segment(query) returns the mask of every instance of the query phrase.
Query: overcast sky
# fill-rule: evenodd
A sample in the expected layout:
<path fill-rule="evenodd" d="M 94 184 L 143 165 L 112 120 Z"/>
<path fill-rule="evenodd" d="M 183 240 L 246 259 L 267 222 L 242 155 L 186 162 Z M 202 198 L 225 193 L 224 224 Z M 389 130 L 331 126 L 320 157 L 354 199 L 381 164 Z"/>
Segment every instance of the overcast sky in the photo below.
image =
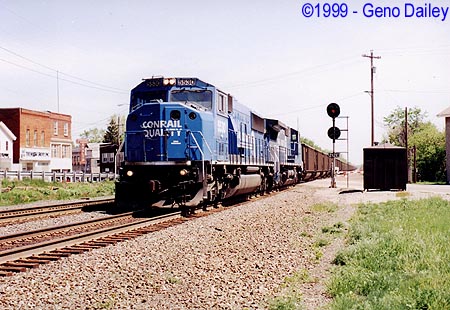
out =
<path fill-rule="evenodd" d="M 345 18 L 303 17 L 302 6 L 307 2 L 298 0 L 218 1 L 211 0 L 133 1 L 98 0 L 78 1 L 0 0 L 0 106 L 57 111 L 72 115 L 73 140 L 84 130 L 96 127 L 104 129 L 111 114 L 126 114 L 130 90 L 144 78 L 158 75 L 167 76 L 197 77 L 231 94 L 264 117 L 276 118 L 299 130 L 301 134 L 324 148 L 331 149 L 331 142 L 326 133 L 332 122 L 326 113 L 327 103 L 336 102 L 341 106 L 341 115 L 349 117 L 350 162 L 362 164 L 362 149 L 371 144 L 370 97 L 365 91 L 370 90 L 370 59 L 361 56 L 371 51 L 382 59 L 375 59 L 375 140 L 380 141 L 386 130 L 383 126 L 383 118 L 396 107 L 418 107 L 427 112 L 430 120 L 443 130 L 444 121 L 435 115 L 450 106 L 450 12 L 442 22 L 443 17 L 404 17 L 404 1 L 371 1 L 381 6 L 398 6 L 402 14 L 397 18 L 371 18 L 363 16 L 363 5 L 370 1 L 346 1 L 349 11 Z M 450 7 L 450 1 L 410 1 L 417 8 L 426 8 L 427 2 L 437 7 Z M 337 141 L 337 151 L 345 151 L 346 141 Z M 341 118 L 337 126 L 345 128 L 346 122 Z"/>

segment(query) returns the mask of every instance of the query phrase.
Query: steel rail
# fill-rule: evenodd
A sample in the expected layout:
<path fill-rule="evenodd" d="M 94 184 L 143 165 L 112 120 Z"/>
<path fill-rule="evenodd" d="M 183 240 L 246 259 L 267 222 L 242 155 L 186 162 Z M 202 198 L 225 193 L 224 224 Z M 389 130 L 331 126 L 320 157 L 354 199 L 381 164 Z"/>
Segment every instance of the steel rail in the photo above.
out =
<path fill-rule="evenodd" d="M 87 207 L 105 204 L 110 204 L 114 203 L 114 198 L 103 198 L 94 200 L 63 202 L 55 204 L 46 205 L 21 208 L 5 210 L 0 210 L 0 223 L 13 220 L 39 216 L 47 214 L 70 211 L 80 209 Z"/>
<path fill-rule="evenodd" d="M 137 229 L 147 226 L 158 224 L 162 222 L 178 219 L 182 217 L 180 212 L 178 212 L 156 217 L 139 220 L 133 223 L 122 224 L 122 225 L 103 228 L 79 234 L 64 237 L 24 246 L 6 250 L 0 252 L 0 265 L 8 262 L 26 258 L 34 255 L 72 246 L 104 237 Z"/>
<path fill-rule="evenodd" d="M 6 243 L 22 239 L 26 239 L 45 234 L 55 233 L 67 230 L 71 228 L 73 229 L 97 223 L 114 221 L 115 220 L 129 217 L 135 213 L 133 212 L 123 213 L 118 215 L 114 215 L 104 218 L 100 218 L 79 222 L 61 225 L 57 226 L 53 226 L 45 228 L 17 233 L 8 235 L 0 236 L 0 243 Z"/>

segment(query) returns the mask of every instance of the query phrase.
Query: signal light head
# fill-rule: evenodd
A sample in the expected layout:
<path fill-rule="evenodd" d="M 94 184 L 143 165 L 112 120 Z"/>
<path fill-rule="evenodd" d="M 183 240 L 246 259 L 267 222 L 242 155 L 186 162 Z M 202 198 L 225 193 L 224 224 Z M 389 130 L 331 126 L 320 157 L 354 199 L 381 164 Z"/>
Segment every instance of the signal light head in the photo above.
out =
<path fill-rule="evenodd" d="M 334 141 L 340 137 L 341 133 L 340 129 L 337 127 L 330 127 L 328 130 L 328 137 Z"/>
<path fill-rule="evenodd" d="M 339 116 L 340 112 L 340 108 L 338 104 L 336 103 L 330 103 L 327 107 L 327 113 L 330 117 L 335 118 Z"/>

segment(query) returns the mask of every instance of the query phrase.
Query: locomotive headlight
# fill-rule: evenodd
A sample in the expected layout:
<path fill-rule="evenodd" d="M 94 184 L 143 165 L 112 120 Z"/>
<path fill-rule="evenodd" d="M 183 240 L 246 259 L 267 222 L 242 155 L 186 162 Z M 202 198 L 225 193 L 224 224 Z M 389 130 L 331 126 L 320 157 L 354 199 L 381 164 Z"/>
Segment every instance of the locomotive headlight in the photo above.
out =
<path fill-rule="evenodd" d="M 176 83 L 176 79 L 174 78 L 165 78 L 163 81 L 163 85 L 167 86 L 168 85 L 175 85 Z"/>
<path fill-rule="evenodd" d="M 132 172 L 134 171 L 128 170 L 126 173 L 127 176 L 129 177 L 133 176 L 134 173 Z"/>
<path fill-rule="evenodd" d="M 180 176 L 186 176 L 188 174 L 188 170 L 184 169 L 180 170 L 179 174 L 180 172 Z"/>

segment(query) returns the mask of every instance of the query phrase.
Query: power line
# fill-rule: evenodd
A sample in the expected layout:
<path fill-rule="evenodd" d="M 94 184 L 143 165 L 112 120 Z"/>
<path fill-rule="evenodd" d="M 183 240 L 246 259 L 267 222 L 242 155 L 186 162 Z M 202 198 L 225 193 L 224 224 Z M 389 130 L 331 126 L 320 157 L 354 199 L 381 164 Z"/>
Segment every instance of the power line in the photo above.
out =
<path fill-rule="evenodd" d="M 15 56 L 23 59 L 31 63 L 39 66 L 48 70 L 52 71 L 56 74 L 56 78 L 64 81 L 82 86 L 94 88 L 106 91 L 109 91 L 117 93 L 125 93 L 129 94 L 127 90 L 117 88 L 94 82 L 66 73 L 62 72 L 58 70 L 28 58 L 2 46 L 0 46 L 0 49 L 5 51 Z M 55 75 L 51 75 L 20 65 L 14 63 L 6 60 L 0 59 L 3 61 L 30 71 L 51 77 L 55 79 Z M 88 85 L 70 80 L 57 77 L 60 75 L 64 75 L 70 78 L 94 85 L 95 86 Z"/>
<path fill-rule="evenodd" d="M 114 90 L 85 84 L 71 80 L 66 79 L 50 74 L 34 69 L 15 63 L 8 60 L 2 59 L 0 57 L 0 61 L 2 61 L 9 64 L 38 74 L 49 77 L 53 79 L 57 79 L 70 83 L 81 86 L 95 89 L 103 91 L 121 94 L 127 94 L 130 92 L 123 90 Z M 56 73 L 59 71 L 57 70 L 54 72 Z"/>
<path fill-rule="evenodd" d="M 326 67 L 339 66 L 348 61 L 353 60 L 349 63 L 354 63 L 354 57 L 350 57 L 342 59 L 336 62 L 324 64 L 319 65 L 303 69 L 304 70 L 295 71 L 282 74 L 254 81 L 250 81 L 228 86 L 227 89 L 230 89 L 244 87 L 250 87 L 264 85 L 264 84 L 284 79 L 288 78 L 288 77 L 306 73 L 307 72 L 313 72 L 318 69 L 325 68 L 326 70 L 330 70 Z"/>
<path fill-rule="evenodd" d="M 388 92 L 406 93 L 422 93 L 439 94 L 446 94 L 450 93 L 450 91 L 435 91 L 417 90 L 407 90 L 389 89 L 379 89 L 379 91 Z"/>

